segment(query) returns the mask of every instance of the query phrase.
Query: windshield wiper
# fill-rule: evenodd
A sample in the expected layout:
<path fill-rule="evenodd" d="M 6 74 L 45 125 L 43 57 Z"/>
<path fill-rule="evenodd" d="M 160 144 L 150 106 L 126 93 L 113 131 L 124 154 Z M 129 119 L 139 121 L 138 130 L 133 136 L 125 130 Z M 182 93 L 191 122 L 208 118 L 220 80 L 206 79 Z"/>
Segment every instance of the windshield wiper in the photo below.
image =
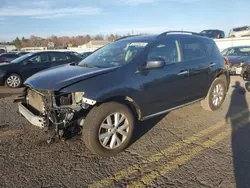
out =
<path fill-rule="evenodd" d="M 95 68 L 97 67 L 89 64 L 82 64 L 79 66 L 90 68 Z"/>

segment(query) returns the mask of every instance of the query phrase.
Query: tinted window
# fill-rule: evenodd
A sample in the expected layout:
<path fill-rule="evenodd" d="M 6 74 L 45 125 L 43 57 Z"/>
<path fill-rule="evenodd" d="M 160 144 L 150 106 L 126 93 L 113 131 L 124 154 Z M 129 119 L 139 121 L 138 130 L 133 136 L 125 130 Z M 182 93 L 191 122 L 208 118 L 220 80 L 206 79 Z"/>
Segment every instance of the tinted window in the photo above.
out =
<path fill-rule="evenodd" d="M 236 28 L 232 30 L 235 31 L 237 32 L 242 31 L 249 30 L 249 27 L 239 27 L 241 28 Z"/>
<path fill-rule="evenodd" d="M 50 58 L 52 62 L 57 61 L 65 61 L 71 59 L 70 55 L 69 55 L 65 53 L 50 53 Z"/>
<path fill-rule="evenodd" d="M 39 54 L 32 57 L 28 59 L 28 61 L 32 61 L 31 62 L 36 64 L 37 63 L 44 63 L 48 62 L 48 57 L 46 53 L 41 53 L 43 54 Z"/>
<path fill-rule="evenodd" d="M 18 55 L 14 54 L 8 54 L 4 55 L 4 57 L 9 58 L 15 58 L 20 57 Z"/>
<path fill-rule="evenodd" d="M 250 56 L 250 47 L 240 47 L 236 48 L 231 48 L 227 49 L 222 52 L 222 55 L 227 56 Z"/>
<path fill-rule="evenodd" d="M 150 50 L 148 54 L 148 60 L 152 59 L 157 58 L 157 57 L 162 58 L 165 60 L 166 64 L 169 64 L 179 62 L 181 61 L 180 55 L 180 51 L 178 46 L 178 41 L 164 41 L 157 44 L 152 48 Z"/>
<path fill-rule="evenodd" d="M 206 56 L 205 47 L 204 49 L 204 44 L 200 41 L 196 39 L 188 38 L 184 38 L 186 39 L 181 39 L 181 44 L 183 56 L 184 61 L 189 60 L 202 58 Z"/>
<path fill-rule="evenodd" d="M 208 56 L 214 56 L 218 57 L 216 56 L 221 56 L 221 54 L 216 44 L 213 40 L 207 40 L 206 39 L 205 44 L 207 51 Z"/>

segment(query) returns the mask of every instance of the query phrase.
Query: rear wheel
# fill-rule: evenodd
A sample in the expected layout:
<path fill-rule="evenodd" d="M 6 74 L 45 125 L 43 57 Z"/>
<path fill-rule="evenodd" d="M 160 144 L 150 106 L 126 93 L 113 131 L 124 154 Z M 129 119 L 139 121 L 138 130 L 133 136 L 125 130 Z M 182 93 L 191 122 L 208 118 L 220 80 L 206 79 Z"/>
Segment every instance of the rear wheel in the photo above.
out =
<path fill-rule="evenodd" d="M 133 133 L 134 125 L 134 117 L 130 109 L 126 106 L 122 104 L 114 102 L 108 102 L 110 103 L 105 103 L 93 108 L 86 117 L 83 126 L 82 133 L 84 142 L 87 147 L 92 153 L 103 156 L 112 156 L 117 154 L 125 149 L 128 145 L 131 139 Z"/>
<path fill-rule="evenodd" d="M 206 97 L 202 102 L 201 100 L 201 105 L 205 110 L 214 111 L 218 109 L 219 109 L 223 102 L 225 98 L 226 94 L 226 85 L 224 81 L 221 77 L 217 78 L 216 78 L 209 90 L 209 91 Z"/>
<path fill-rule="evenodd" d="M 5 84 L 9 87 L 12 88 L 19 88 L 22 84 L 22 78 L 17 74 L 13 74 L 15 73 L 11 74 L 6 78 Z"/>

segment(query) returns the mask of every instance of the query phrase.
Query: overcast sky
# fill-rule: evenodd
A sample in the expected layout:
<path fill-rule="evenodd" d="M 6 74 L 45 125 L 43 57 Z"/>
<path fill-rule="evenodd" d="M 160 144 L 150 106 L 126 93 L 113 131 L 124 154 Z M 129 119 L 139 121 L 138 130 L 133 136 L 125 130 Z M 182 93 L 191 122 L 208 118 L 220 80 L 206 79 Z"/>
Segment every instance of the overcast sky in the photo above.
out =
<path fill-rule="evenodd" d="M 140 33 L 159 33 L 168 30 L 186 30 L 199 31 L 206 29 L 214 28 L 224 30 L 227 35 L 230 28 L 237 26 L 250 25 L 250 0 L 155 0 L 0 0 L 0 41 L 8 41 L 18 37 L 34 35 L 45 37 L 53 35 L 67 35 L 98 34 L 106 34 L 111 33 L 124 34 L 129 32 Z"/>

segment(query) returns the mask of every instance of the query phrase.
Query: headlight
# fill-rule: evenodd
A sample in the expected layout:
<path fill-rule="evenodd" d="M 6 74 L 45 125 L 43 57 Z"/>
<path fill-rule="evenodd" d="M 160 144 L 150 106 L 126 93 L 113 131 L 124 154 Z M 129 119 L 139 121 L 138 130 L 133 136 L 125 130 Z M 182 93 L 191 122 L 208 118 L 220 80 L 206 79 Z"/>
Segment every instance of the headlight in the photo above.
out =
<path fill-rule="evenodd" d="M 77 92 L 74 94 L 75 100 L 76 103 L 80 103 L 82 101 L 83 95 L 86 93 L 82 92 Z"/>

